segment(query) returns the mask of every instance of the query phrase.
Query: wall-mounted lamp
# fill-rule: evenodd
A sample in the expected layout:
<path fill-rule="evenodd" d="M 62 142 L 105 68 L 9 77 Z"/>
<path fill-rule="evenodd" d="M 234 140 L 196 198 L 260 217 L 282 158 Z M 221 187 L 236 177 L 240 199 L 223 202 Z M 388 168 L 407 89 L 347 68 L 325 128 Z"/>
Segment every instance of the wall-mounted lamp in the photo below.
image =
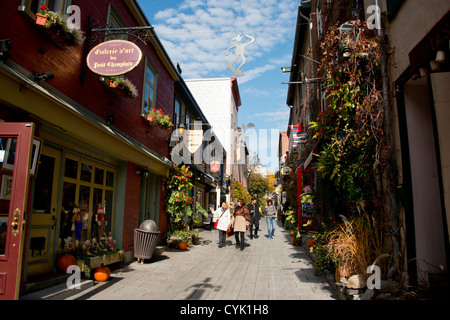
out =
<path fill-rule="evenodd" d="M 339 44 L 339 47 L 343 54 L 343 57 L 346 59 L 350 58 L 351 53 L 349 48 L 348 47 L 348 41 L 349 40 L 345 39 L 346 34 L 352 33 L 355 29 L 355 34 L 353 38 L 352 39 L 353 42 L 357 42 L 359 39 L 360 33 L 360 29 L 349 23 L 345 23 L 340 26 L 339 31 L 341 35 L 342 40 Z"/>
<path fill-rule="evenodd" d="M 108 126 L 109 126 L 113 125 L 115 121 L 115 118 L 113 114 L 111 114 L 107 117 L 107 121 L 106 119 Z"/>
<path fill-rule="evenodd" d="M 143 167 L 139 169 L 136 172 L 136 174 L 143 176 L 144 178 L 148 178 L 149 172 L 145 167 Z"/>
<path fill-rule="evenodd" d="M 445 51 L 442 50 L 438 50 L 436 54 L 436 58 L 435 61 L 439 63 L 444 63 L 445 61 Z"/>
<path fill-rule="evenodd" d="M 425 77 L 429 75 L 429 72 L 427 68 L 423 67 L 419 68 L 420 77 Z"/>
<path fill-rule="evenodd" d="M 299 154 L 298 151 L 297 147 L 296 149 L 295 147 L 292 151 L 292 155 L 294 159 L 297 159 Z"/>
<path fill-rule="evenodd" d="M 45 81 L 45 82 L 50 81 L 54 79 L 54 74 L 51 72 L 46 72 L 39 75 L 40 74 L 33 74 L 33 80 L 34 82 Z"/>
<path fill-rule="evenodd" d="M 178 132 L 181 136 L 183 134 L 185 127 L 184 123 L 180 123 L 179 127 L 178 128 Z"/>
<path fill-rule="evenodd" d="M 430 61 L 430 67 L 431 71 L 439 71 L 440 69 L 440 63 L 435 60 L 434 61 Z"/>
<path fill-rule="evenodd" d="M 11 50 L 11 41 L 9 40 L 0 40 L 0 61 L 6 62 L 9 58 L 11 55 L 9 51 Z"/>
<path fill-rule="evenodd" d="M 281 67 L 282 72 L 285 73 L 293 71 L 292 70 L 292 68 L 290 67 Z"/>

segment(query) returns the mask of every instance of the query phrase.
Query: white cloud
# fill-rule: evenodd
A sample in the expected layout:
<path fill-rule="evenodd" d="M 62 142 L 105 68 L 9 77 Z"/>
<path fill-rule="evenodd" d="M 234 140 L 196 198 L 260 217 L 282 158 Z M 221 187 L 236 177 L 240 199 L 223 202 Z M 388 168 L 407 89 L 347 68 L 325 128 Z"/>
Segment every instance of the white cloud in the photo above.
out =
<path fill-rule="evenodd" d="M 289 116 L 290 111 L 287 107 L 285 110 L 270 112 L 266 112 L 258 113 L 254 114 L 254 117 L 257 118 L 268 118 L 272 120 L 270 121 L 277 121 L 281 120 L 285 121 Z"/>
<path fill-rule="evenodd" d="M 232 62 L 235 52 L 231 51 L 227 58 L 224 54 L 225 50 L 238 42 L 232 40 L 235 34 L 249 34 L 255 38 L 255 42 L 244 49 L 248 64 L 256 58 L 262 59 L 264 65 L 248 70 L 244 70 L 246 66 L 241 69 L 245 74 L 240 80 L 240 84 L 259 77 L 267 71 L 272 70 L 280 65 L 275 60 L 264 59 L 265 55 L 280 44 L 286 41 L 287 36 L 291 36 L 292 28 L 295 24 L 298 1 L 294 0 L 186 0 L 178 7 L 160 11 L 155 14 L 153 23 L 156 32 L 172 60 L 180 63 L 184 77 L 191 78 L 202 76 L 216 76 L 218 72 L 226 72 L 226 61 Z M 248 42 L 249 38 L 243 38 L 242 43 Z M 284 61 L 291 62 L 285 57 L 279 57 Z M 239 60 L 235 63 L 235 68 L 240 64 Z"/>

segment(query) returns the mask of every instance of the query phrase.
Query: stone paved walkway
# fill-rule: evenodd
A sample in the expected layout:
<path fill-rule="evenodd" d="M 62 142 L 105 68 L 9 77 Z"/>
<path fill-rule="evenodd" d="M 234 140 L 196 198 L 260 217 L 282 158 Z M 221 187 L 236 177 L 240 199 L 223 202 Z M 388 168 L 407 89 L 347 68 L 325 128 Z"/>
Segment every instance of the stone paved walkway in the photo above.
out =
<path fill-rule="evenodd" d="M 67 299 L 88 300 L 222 300 L 333 300 L 338 298 L 327 282 L 314 274 L 313 262 L 303 248 L 290 245 L 290 234 L 278 222 L 274 239 L 268 239 L 265 219 L 261 219 L 259 238 L 250 240 L 247 231 L 246 238 L 246 248 L 242 251 L 235 249 L 235 236 L 228 238 L 226 247 L 218 248 L 218 230 L 200 230 L 201 244 L 194 246 L 187 251 L 169 250 L 142 264 L 135 262 L 113 272 L 110 281 L 96 285 Z"/>

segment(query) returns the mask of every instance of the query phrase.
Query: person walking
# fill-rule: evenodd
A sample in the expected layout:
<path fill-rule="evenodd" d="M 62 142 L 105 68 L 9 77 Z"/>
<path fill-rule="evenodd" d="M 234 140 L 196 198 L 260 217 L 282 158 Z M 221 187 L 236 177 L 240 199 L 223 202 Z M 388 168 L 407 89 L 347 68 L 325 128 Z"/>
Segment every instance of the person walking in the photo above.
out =
<path fill-rule="evenodd" d="M 244 250 L 245 243 L 244 239 L 247 228 L 250 223 L 250 215 L 249 211 L 245 205 L 245 202 L 241 199 L 239 199 L 235 208 L 234 213 L 228 226 L 228 227 L 233 226 L 234 231 L 235 235 L 236 243 L 235 247 L 240 249 L 241 251 Z"/>
<path fill-rule="evenodd" d="M 268 200 L 266 208 L 266 218 L 268 233 L 268 239 L 272 239 L 274 238 L 275 226 L 275 220 L 277 212 L 276 208 L 273 204 L 272 200 Z"/>
<path fill-rule="evenodd" d="M 250 213 L 251 224 L 249 229 L 250 231 L 250 239 L 253 239 L 253 237 L 258 238 L 259 222 L 260 217 L 260 213 L 259 206 L 258 206 L 256 198 L 252 198 L 251 202 L 247 207 Z M 254 236 L 253 233 L 253 228 L 254 230 Z"/>
<path fill-rule="evenodd" d="M 219 220 L 218 221 L 217 229 L 219 230 L 219 248 L 226 246 L 226 239 L 227 237 L 226 232 L 230 223 L 231 218 L 230 211 L 228 208 L 228 204 L 225 202 L 223 202 L 221 208 L 220 208 L 214 212 L 214 217 Z"/>

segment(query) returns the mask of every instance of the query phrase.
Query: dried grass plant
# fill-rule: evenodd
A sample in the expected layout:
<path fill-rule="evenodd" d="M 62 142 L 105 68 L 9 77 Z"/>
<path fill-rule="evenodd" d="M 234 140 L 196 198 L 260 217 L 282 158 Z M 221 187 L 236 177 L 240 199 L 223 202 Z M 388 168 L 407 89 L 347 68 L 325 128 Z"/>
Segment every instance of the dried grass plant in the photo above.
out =
<path fill-rule="evenodd" d="M 365 214 L 361 216 L 350 220 L 343 217 L 344 223 L 340 224 L 337 228 L 330 232 L 329 241 L 325 246 L 328 253 L 331 257 L 336 266 L 338 266 L 341 276 L 348 277 L 355 274 L 361 274 L 366 275 L 367 267 L 373 264 L 375 260 L 383 251 L 376 236 L 371 227 L 369 215 Z"/>

